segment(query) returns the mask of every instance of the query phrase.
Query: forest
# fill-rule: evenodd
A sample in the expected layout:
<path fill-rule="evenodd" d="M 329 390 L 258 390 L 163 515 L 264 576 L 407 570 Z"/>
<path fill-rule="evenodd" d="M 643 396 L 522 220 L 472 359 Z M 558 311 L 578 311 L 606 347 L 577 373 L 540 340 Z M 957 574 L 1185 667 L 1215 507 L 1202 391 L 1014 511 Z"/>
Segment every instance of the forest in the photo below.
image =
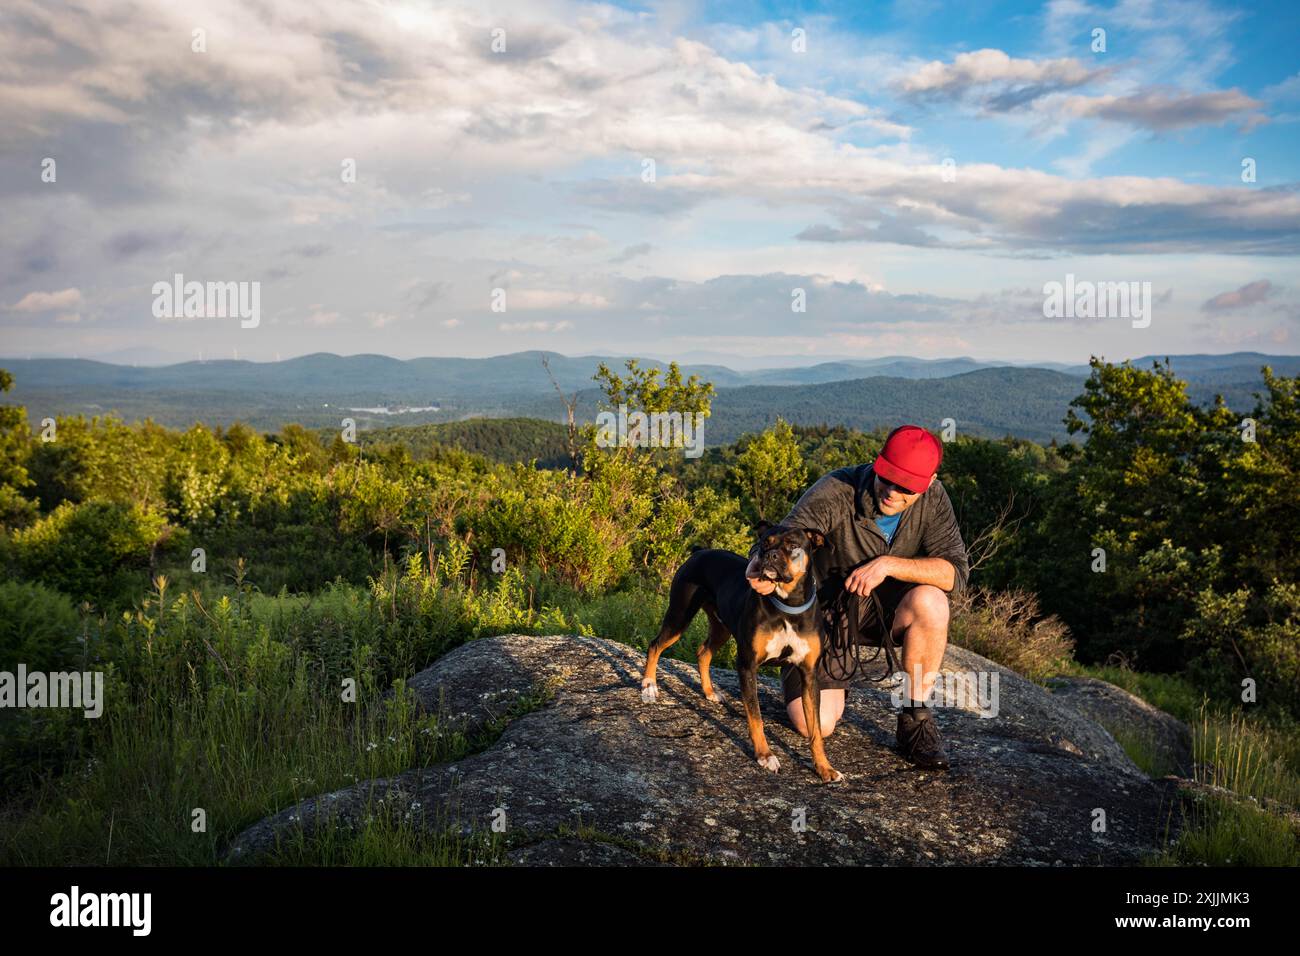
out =
<path fill-rule="evenodd" d="M 458 643 L 502 633 L 597 635 L 644 648 L 656 630 L 671 575 L 693 544 L 747 552 L 758 520 L 778 521 L 806 487 L 831 469 L 872 460 L 887 431 L 776 422 L 690 460 L 674 449 L 598 447 L 590 424 L 489 419 L 356 433 L 287 424 L 269 433 L 238 423 L 173 428 L 105 416 L 30 420 L 23 406 L 0 407 L 0 670 L 104 672 L 107 703 L 99 720 L 60 710 L 0 710 L 0 862 L 211 865 L 231 833 L 307 793 L 469 753 L 484 742 L 441 733 L 437 718 L 409 708 L 402 682 Z M 1197 402 L 1167 364 L 1145 368 L 1093 359 L 1090 375 L 1062 412 L 1066 442 L 964 434 L 959 414 L 940 470 L 972 558 L 971 590 L 956 605 L 950 640 L 1038 681 L 1063 672 L 1102 676 L 1191 723 L 1196 736 L 1199 774 L 1254 802 L 1210 801 L 1165 862 L 1298 862 L 1289 816 L 1300 804 L 1300 561 L 1299 557 L 1300 381 L 1266 369 L 1252 409 Z M 352 841 L 285 848 L 283 862 L 451 862 L 492 858 L 493 846 L 417 840 L 396 821 L 375 820 L 375 832 Z M 718 414 L 711 383 L 630 362 L 622 373 L 600 366 L 602 405 Z M 215 822 L 199 840 L 171 824 L 198 806 Z M 1110 727 L 1144 771 L 1162 773 L 1141 746 Z M 691 661 L 704 627 L 699 619 L 672 654 Z M 363 708 L 340 699 L 338 687 L 354 679 Z"/>

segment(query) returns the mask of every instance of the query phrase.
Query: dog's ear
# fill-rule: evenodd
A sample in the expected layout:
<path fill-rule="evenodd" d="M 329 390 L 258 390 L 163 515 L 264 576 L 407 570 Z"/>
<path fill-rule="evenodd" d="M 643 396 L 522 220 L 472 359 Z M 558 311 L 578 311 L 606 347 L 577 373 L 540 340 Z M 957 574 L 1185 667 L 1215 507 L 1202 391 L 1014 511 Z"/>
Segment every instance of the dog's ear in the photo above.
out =
<path fill-rule="evenodd" d="M 824 535 L 820 532 L 814 529 L 803 529 L 808 537 L 810 546 L 814 548 L 824 547 L 826 543 Z"/>
<path fill-rule="evenodd" d="M 756 536 L 760 538 L 766 534 L 771 528 L 776 527 L 772 523 L 765 520 L 760 520 L 755 524 L 754 529 Z"/>

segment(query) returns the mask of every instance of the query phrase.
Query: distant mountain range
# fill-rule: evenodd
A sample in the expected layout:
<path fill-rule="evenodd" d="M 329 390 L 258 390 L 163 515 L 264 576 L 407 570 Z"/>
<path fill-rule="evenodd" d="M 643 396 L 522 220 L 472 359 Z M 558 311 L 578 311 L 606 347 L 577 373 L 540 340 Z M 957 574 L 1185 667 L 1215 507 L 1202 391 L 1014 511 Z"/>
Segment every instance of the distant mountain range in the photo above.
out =
<path fill-rule="evenodd" d="M 240 420 L 267 431 L 294 420 L 310 427 L 336 427 L 343 417 L 352 417 L 360 428 L 456 421 L 479 417 L 529 416 L 554 421 L 563 418 L 563 407 L 542 360 L 545 355 L 556 383 L 569 396 L 577 395 L 579 416 L 592 419 L 600 393 L 591 379 L 600 361 L 623 374 L 624 356 L 576 356 L 531 351 L 484 358 L 435 357 L 401 360 L 379 355 L 340 356 L 320 353 L 272 363 L 230 360 L 194 361 L 154 367 L 120 365 L 81 359 L 0 359 L 16 380 L 8 400 L 26 405 L 33 421 L 51 415 L 116 413 L 129 420 L 147 418 L 179 428 L 200 421 L 218 425 Z M 950 416 L 971 433 L 999 436 L 1007 433 L 1042 441 L 1066 437 L 1061 419 L 1089 373 L 1087 365 L 1015 366 L 965 358 L 929 359 L 894 357 L 739 370 L 719 364 L 681 364 L 682 372 L 712 382 L 718 390 L 709 424 L 709 441 L 721 443 L 766 426 L 779 417 L 804 424 L 839 424 L 869 428 L 909 419 L 933 425 Z M 1269 364 L 1278 374 L 1300 375 L 1300 357 L 1246 353 L 1171 356 L 1172 366 L 1198 401 L 1209 402 L 1217 392 L 1238 411 L 1249 411 L 1262 382 L 1260 367 Z M 385 405 L 438 406 L 438 411 L 381 416 L 364 410 Z M 641 358 L 642 367 L 666 368 L 666 361 Z M 1150 367 L 1154 356 L 1133 361 L 1139 367 Z"/>

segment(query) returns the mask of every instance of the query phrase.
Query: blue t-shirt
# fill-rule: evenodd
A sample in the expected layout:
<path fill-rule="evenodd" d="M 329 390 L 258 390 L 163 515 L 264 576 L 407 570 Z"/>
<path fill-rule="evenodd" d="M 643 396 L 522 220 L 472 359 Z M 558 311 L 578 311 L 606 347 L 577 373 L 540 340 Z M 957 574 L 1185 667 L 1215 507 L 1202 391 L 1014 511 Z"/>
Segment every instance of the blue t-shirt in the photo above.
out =
<path fill-rule="evenodd" d="M 891 515 L 882 515 L 876 519 L 876 523 L 888 543 L 892 543 L 892 539 L 897 529 L 902 513 L 901 512 Z"/>

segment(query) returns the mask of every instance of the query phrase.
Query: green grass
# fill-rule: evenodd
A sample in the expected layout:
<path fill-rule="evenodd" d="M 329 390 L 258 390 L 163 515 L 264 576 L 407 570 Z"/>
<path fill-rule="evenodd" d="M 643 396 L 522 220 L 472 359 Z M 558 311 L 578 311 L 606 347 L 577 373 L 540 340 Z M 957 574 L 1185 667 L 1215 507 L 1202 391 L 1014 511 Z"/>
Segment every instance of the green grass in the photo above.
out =
<path fill-rule="evenodd" d="M 1211 711 L 1205 706 L 1198 722 L 1192 723 L 1194 759 L 1197 765 L 1197 779 L 1205 783 L 1223 787 L 1265 805 L 1274 804 L 1291 808 L 1300 808 L 1300 742 L 1294 725 L 1283 725 L 1252 719 L 1238 712 L 1226 714 Z"/>
<path fill-rule="evenodd" d="M 1297 844 L 1297 834 L 1288 821 L 1274 814 L 1230 798 L 1207 794 L 1197 796 L 1186 813 L 1184 829 L 1178 840 L 1155 856 L 1148 864 L 1154 866 L 1270 866 L 1291 867 L 1300 866 L 1300 851 Z"/>
<path fill-rule="evenodd" d="M 1202 792 L 1189 795 L 1182 816 L 1181 835 L 1151 859 L 1151 866 L 1207 865 L 1300 866 L 1300 835 L 1285 814 L 1300 809 L 1300 735 L 1294 722 L 1275 713 L 1211 708 L 1208 698 L 1187 680 L 1174 675 L 1150 674 L 1119 667 L 1092 667 L 1076 664 L 1067 672 L 1109 681 L 1187 723 L 1191 729 L 1195 782 L 1229 790 L 1235 797 Z M 1172 772 L 1172 767 L 1147 736 L 1127 726 L 1105 727 L 1142 771 L 1156 778 Z"/>
<path fill-rule="evenodd" d="M 107 704 L 100 720 L 79 722 L 62 761 L 28 768 L 26 786 L 7 787 L 8 802 L 0 812 L 0 865 L 213 865 L 227 842 L 250 824 L 304 798 L 366 780 L 459 759 L 489 744 L 512 718 L 543 703 L 547 690 L 523 697 L 498 721 L 470 740 L 434 715 L 421 714 L 403 681 L 418 662 L 451 645 L 427 596 L 384 605 L 388 595 L 378 586 L 367 596 L 342 588 L 314 598 L 267 598 L 240 592 L 202 608 L 189 597 L 168 603 L 161 592 L 139 612 L 107 625 L 91 640 L 99 665 L 107 671 Z M 336 843 L 299 847 L 297 860 L 329 860 L 351 853 L 417 862 L 432 854 L 460 854 L 456 842 L 429 847 L 381 820 L 344 850 Z M 356 679 L 356 704 L 342 699 L 343 676 Z M 495 614 L 491 595 L 476 597 Z M 195 833 L 199 810 L 205 825 Z"/>
<path fill-rule="evenodd" d="M 398 812 L 395 808 L 370 814 L 363 825 L 355 831 L 341 827 L 322 827 L 309 836 L 299 833 L 290 836 L 277 848 L 256 861 L 259 865 L 276 866 L 488 866 L 503 865 L 505 844 L 500 835 L 490 831 L 463 836 L 445 821 L 436 821 L 431 827 L 418 811 Z"/>
<path fill-rule="evenodd" d="M 7 865 L 212 865 L 224 845 L 248 825 L 302 799 L 370 779 L 460 759 L 491 744 L 509 719 L 538 705 L 541 698 L 525 698 L 500 721 L 472 739 L 446 729 L 436 716 L 418 716 L 409 691 L 352 715 L 336 695 L 310 693 L 279 709 L 265 700 L 219 695 L 213 704 L 163 700 L 133 713 L 117 712 L 97 753 L 71 772 L 44 782 L 30 798 L 20 818 L 7 820 L 0 843 L 0 863 Z M 461 844 L 435 841 L 434 846 L 382 816 L 356 836 L 348 851 L 417 863 L 433 852 L 455 859 Z M 312 860 L 324 864 L 345 854 L 336 841 L 298 846 L 294 860 L 301 865 Z M 192 832 L 195 808 L 206 814 L 206 832 Z"/>
<path fill-rule="evenodd" d="M 1165 750 L 1158 745 L 1151 735 L 1126 726 L 1114 726 L 1103 724 L 1138 768 L 1149 776 L 1158 778 L 1175 772 L 1174 762 Z"/>

